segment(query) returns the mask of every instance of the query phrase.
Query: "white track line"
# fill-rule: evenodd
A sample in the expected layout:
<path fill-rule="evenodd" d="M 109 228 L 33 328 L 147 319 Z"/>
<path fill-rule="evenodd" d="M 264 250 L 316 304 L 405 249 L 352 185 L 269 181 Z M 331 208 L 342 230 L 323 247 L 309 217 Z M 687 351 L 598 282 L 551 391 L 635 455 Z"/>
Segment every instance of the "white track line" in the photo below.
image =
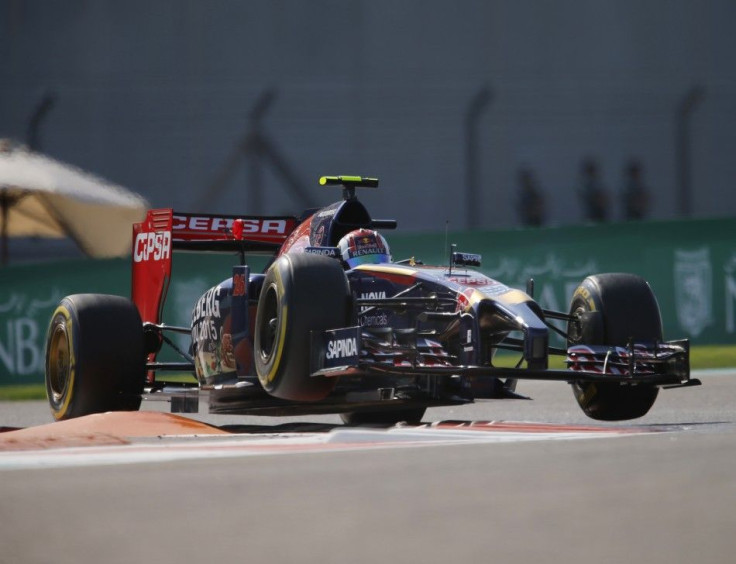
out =
<path fill-rule="evenodd" d="M 632 433 L 603 429 L 596 431 L 571 431 L 529 432 L 477 430 L 396 427 L 391 429 L 339 429 L 326 433 L 297 433 L 266 437 L 250 435 L 212 436 L 200 437 L 195 440 L 190 437 L 170 437 L 154 442 L 147 441 L 119 446 L 97 446 L 0 452 L 0 470 L 13 470 L 169 462 L 173 461 L 220 458 L 229 458 L 298 453 L 320 453 L 351 450 L 470 444 L 513 443 L 531 441 L 574 440 L 588 438 L 621 437 Z"/>

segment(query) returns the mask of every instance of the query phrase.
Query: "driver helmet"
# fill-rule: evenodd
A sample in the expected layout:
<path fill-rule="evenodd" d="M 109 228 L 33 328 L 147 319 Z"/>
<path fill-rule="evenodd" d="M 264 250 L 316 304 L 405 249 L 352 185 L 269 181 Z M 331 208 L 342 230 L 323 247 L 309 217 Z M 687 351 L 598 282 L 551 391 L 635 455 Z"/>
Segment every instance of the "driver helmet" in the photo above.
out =
<path fill-rule="evenodd" d="M 386 263 L 391 261 L 391 257 L 389 247 L 384 237 L 375 231 L 367 229 L 359 229 L 351 232 L 344 236 L 338 243 L 338 248 L 340 252 L 342 260 L 352 269 L 361 264 L 371 264 Z"/>

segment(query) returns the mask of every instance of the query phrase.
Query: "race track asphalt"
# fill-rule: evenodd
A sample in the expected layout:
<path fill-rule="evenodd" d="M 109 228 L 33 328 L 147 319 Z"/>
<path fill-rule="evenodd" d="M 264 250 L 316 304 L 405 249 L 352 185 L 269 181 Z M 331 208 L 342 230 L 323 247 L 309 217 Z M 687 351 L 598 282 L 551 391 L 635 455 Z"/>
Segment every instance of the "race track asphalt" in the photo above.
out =
<path fill-rule="evenodd" d="M 736 551 L 736 373 L 703 374 L 703 387 L 663 391 L 649 415 L 627 424 L 600 425 L 582 415 L 565 383 L 522 383 L 518 391 L 535 399 L 492 401 L 469 406 L 428 410 L 426 421 L 500 421 L 551 424 L 560 430 L 531 437 L 520 424 L 510 433 L 485 433 L 489 441 L 429 441 L 423 446 L 410 442 L 381 447 L 371 438 L 365 448 L 285 449 L 222 457 L 212 445 L 212 456 L 130 464 L 79 464 L 41 468 L 4 466 L 0 452 L 0 563 L 263 562 L 352 563 L 397 562 L 689 563 L 731 563 Z M 250 444 L 299 440 L 300 435 L 345 434 L 336 416 L 271 419 L 198 414 L 192 418 L 233 431 L 247 431 Z M 45 402 L 0 403 L 0 427 L 27 427 L 51 422 Z M 583 438 L 564 435 L 563 429 L 576 425 L 602 428 Z M 154 437 L 142 444 L 170 445 L 178 440 Z"/>

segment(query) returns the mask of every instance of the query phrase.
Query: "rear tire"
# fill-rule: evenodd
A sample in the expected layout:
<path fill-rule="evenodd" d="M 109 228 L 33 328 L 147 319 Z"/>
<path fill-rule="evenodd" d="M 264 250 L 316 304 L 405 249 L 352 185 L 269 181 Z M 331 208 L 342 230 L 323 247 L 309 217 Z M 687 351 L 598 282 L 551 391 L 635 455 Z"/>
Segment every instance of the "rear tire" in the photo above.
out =
<path fill-rule="evenodd" d="M 568 346 L 578 344 L 626 346 L 630 340 L 652 342 L 662 340 L 662 325 L 659 307 L 650 286 L 643 278 L 630 274 L 613 273 L 588 276 L 576 290 L 571 303 L 570 314 L 578 319 L 568 324 Z M 573 392 L 579 405 L 588 416 L 596 420 L 612 421 L 632 419 L 645 415 L 655 402 L 659 390 L 657 386 L 607 383 L 572 382 Z"/>
<path fill-rule="evenodd" d="M 350 323 L 351 313 L 349 284 L 341 265 L 335 259 L 314 254 L 285 254 L 277 259 L 267 272 L 260 295 L 256 317 L 254 341 L 254 361 L 259 380 L 263 388 L 272 396 L 291 401 L 318 401 L 324 399 L 336 385 L 336 378 L 310 377 L 310 357 L 311 351 L 310 332 L 344 327 Z"/>
<path fill-rule="evenodd" d="M 134 411 L 139 409 L 145 380 L 146 359 L 142 323 L 137 308 L 130 300 L 117 296 L 94 294 L 79 294 L 64 297 L 52 316 L 47 335 L 45 375 L 46 391 L 53 417 L 58 421 L 106 411 Z"/>

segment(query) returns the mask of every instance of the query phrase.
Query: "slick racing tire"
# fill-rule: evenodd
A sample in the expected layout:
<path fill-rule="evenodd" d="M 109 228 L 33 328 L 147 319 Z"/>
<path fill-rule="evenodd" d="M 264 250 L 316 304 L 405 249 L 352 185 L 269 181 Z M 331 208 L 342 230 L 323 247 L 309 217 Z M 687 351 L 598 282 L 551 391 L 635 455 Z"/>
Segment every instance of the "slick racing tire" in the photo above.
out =
<path fill-rule="evenodd" d="M 568 325 L 568 346 L 577 344 L 626 346 L 630 340 L 649 342 L 661 341 L 663 332 L 659 307 L 651 288 L 644 279 L 636 275 L 615 273 L 588 276 L 573 294 L 570 311 L 574 319 Z M 579 405 L 588 416 L 594 419 L 608 421 L 633 419 L 645 415 L 656 401 L 659 388 L 651 385 L 624 385 L 617 383 L 572 382 L 573 391 Z"/>
<path fill-rule="evenodd" d="M 63 420 L 106 411 L 134 411 L 139 409 L 145 380 L 146 359 L 142 323 L 137 308 L 130 300 L 118 296 L 94 294 L 79 294 L 64 297 L 54 312 L 47 332 L 46 349 L 45 380 L 47 396 L 54 419 Z"/>
<path fill-rule="evenodd" d="M 408 408 L 406 409 L 385 410 L 379 411 L 353 412 L 340 414 L 342 421 L 349 426 L 372 425 L 391 426 L 401 422 L 405 422 L 409 424 L 419 424 L 424 416 L 426 408 Z"/>
<path fill-rule="evenodd" d="M 324 399 L 335 386 L 336 378 L 310 377 L 310 332 L 348 326 L 351 318 L 350 291 L 347 279 L 340 263 L 335 259 L 314 254 L 284 254 L 277 259 L 267 272 L 260 295 L 256 317 L 254 340 L 254 362 L 259 380 L 263 388 L 274 397 L 295 401 L 318 401 Z"/>

